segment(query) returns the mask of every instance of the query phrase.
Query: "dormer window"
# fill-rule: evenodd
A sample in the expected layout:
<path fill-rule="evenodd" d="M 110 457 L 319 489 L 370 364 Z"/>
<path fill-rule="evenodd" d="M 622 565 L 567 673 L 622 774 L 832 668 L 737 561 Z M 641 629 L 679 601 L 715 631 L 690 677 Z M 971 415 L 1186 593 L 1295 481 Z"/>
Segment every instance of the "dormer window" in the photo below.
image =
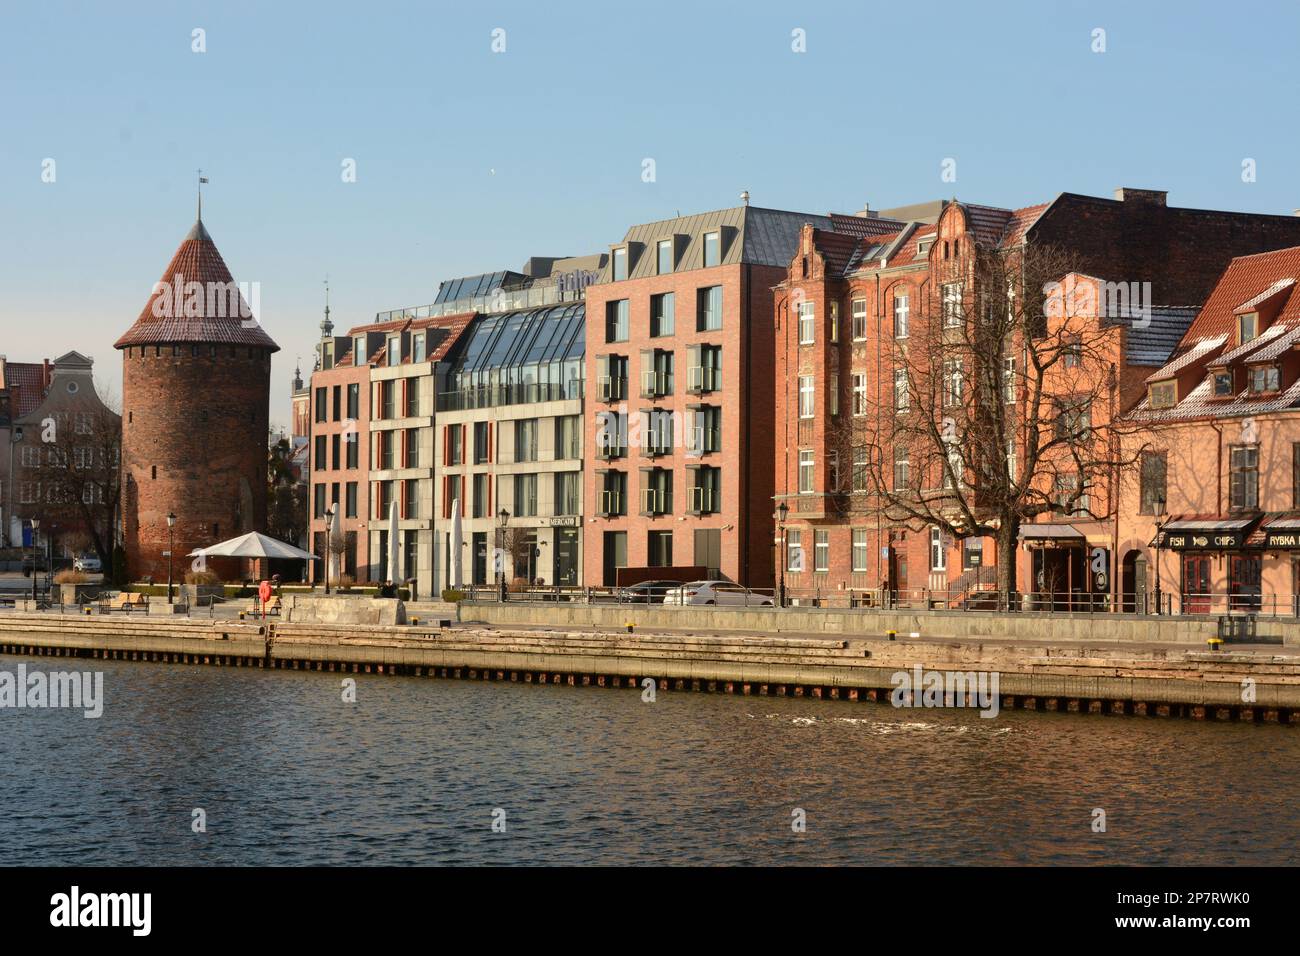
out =
<path fill-rule="evenodd" d="M 1257 337 L 1259 333 L 1258 326 L 1258 313 L 1251 312 L 1238 316 L 1239 330 L 1239 343 L 1244 344 L 1251 341 Z"/>
<path fill-rule="evenodd" d="M 1280 378 L 1278 366 L 1266 366 L 1249 369 L 1250 392 L 1255 393 L 1275 392 L 1279 390 Z"/>
<path fill-rule="evenodd" d="M 1217 397 L 1225 397 L 1234 395 L 1234 377 L 1231 371 L 1214 373 L 1213 388 L 1213 394 Z"/>
<path fill-rule="evenodd" d="M 703 234 L 703 265 L 706 268 L 720 265 L 720 233 L 715 231 Z"/>
<path fill-rule="evenodd" d="M 1149 388 L 1149 403 L 1152 408 L 1160 409 L 1173 407 L 1176 403 L 1177 393 L 1176 382 L 1172 381 L 1153 383 Z"/>
<path fill-rule="evenodd" d="M 672 273 L 674 268 L 673 241 L 670 239 L 664 239 L 657 242 L 657 273 L 662 275 Z"/>
<path fill-rule="evenodd" d="M 916 258 L 922 258 L 928 255 L 930 249 L 934 241 L 934 236 L 918 239 L 917 246 Z"/>
<path fill-rule="evenodd" d="M 359 366 L 363 364 L 367 361 L 366 346 L 366 335 L 357 336 L 354 343 L 354 366 Z"/>
<path fill-rule="evenodd" d="M 627 279 L 628 275 L 628 259 L 626 247 L 615 248 L 612 252 L 612 275 L 613 281 L 621 281 Z"/>

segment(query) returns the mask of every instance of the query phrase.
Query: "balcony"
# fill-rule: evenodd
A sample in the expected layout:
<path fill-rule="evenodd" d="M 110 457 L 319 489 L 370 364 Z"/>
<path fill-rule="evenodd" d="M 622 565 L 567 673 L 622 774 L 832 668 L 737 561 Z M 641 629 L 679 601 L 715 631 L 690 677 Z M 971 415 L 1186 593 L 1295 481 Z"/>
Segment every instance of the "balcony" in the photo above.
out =
<path fill-rule="evenodd" d="M 715 489 L 705 486 L 695 486 L 690 489 L 690 505 L 689 512 L 695 515 L 716 513 L 719 509 L 720 503 L 720 496 Z"/>
<path fill-rule="evenodd" d="M 610 403 L 626 400 L 627 396 L 627 387 L 626 376 L 603 376 L 599 379 L 598 388 L 599 401 Z"/>
<path fill-rule="evenodd" d="M 720 388 L 720 369 L 708 366 L 695 366 L 688 369 L 688 384 L 687 391 L 693 394 L 701 394 L 716 391 Z"/>
<path fill-rule="evenodd" d="M 666 372 L 651 370 L 642 371 L 640 397 L 645 398 L 656 398 L 668 395 L 668 377 Z"/>
<path fill-rule="evenodd" d="M 640 514 L 648 516 L 670 514 L 672 510 L 671 492 L 658 488 L 646 488 L 641 490 L 641 507 Z"/>
<path fill-rule="evenodd" d="M 599 515 L 608 517 L 623 515 L 622 493 L 618 491 L 610 490 L 602 490 L 598 495 L 597 511 Z"/>

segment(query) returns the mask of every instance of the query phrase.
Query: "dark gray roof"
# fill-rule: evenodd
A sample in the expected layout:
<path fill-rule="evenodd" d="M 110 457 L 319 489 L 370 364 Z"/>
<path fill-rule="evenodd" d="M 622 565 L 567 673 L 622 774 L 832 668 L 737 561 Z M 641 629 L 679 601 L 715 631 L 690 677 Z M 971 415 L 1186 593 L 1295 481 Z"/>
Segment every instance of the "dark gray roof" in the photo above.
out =
<path fill-rule="evenodd" d="M 1144 327 L 1133 326 L 1129 331 L 1126 341 L 1126 360 L 1128 364 L 1160 368 L 1168 361 L 1197 314 L 1199 308 L 1191 306 L 1152 306 L 1150 323 Z"/>
<path fill-rule="evenodd" d="M 681 236 L 674 273 L 703 268 L 703 238 L 706 233 L 723 231 L 721 265 L 730 265 L 742 263 L 787 267 L 794 254 L 802 226 L 807 223 L 824 230 L 833 230 L 834 224 L 829 216 L 748 206 L 731 208 L 635 225 L 628 229 L 620 245 L 634 243 L 641 244 L 640 254 L 629 265 L 629 278 L 643 278 L 657 274 L 655 250 L 657 241 Z M 612 261 L 601 272 L 600 282 L 611 282 Z"/>

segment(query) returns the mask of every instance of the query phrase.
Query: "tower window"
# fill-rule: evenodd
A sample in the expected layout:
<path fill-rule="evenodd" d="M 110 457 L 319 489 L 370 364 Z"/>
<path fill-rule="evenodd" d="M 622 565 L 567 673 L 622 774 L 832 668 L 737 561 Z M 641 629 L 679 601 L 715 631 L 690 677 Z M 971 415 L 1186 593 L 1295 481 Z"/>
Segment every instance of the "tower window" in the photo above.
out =
<path fill-rule="evenodd" d="M 151 467 L 151 479 L 157 479 L 157 465 Z"/>

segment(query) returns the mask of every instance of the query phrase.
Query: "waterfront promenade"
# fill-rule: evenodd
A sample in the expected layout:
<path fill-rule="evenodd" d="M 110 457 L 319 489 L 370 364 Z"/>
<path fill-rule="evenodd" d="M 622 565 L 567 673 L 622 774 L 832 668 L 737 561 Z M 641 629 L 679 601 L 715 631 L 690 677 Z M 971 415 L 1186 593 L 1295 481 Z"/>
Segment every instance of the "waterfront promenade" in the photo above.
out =
<path fill-rule="evenodd" d="M 1288 631 L 1261 627 L 1260 642 L 1212 649 L 1196 640 L 1203 629 L 1186 620 L 1152 624 L 1150 640 L 1135 639 L 1139 629 L 1123 628 L 1128 639 L 1074 638 L 1067 615 L 1047 622 L 1029 615 L 909 615 L 916 629 L 887 634 L 895 622 L 886 616 L 859 613 L 860 631 L 848 634 L 806 627 L 811 618 L 786 617 L 792 629 L 780 632 L 748 623 L 772 612 L 617 607 L 574 615 L 571 609 L 484 604 L 420 605 L 400 609 L 405 623 L 328 622 L 348 609 L 342 598 L 287 603 L 285 619 L 238 620 L 229 607 L 186 615 L 118 615 L 15 611 L 0 614 L 0 652 L 11 654 L 585 686 L 854 701 L 888 701 L 898 673 L 918 667 L 939 672 L 996 672 L 1002 709 L 1185 717 L 1253 722 L 1300 723 L 1300 651 Z M 351 599 L 357 613 L 372 618 L 396 615 L 396 603 Z M 592 618 L 617 617 L 621 627 Z"/>

